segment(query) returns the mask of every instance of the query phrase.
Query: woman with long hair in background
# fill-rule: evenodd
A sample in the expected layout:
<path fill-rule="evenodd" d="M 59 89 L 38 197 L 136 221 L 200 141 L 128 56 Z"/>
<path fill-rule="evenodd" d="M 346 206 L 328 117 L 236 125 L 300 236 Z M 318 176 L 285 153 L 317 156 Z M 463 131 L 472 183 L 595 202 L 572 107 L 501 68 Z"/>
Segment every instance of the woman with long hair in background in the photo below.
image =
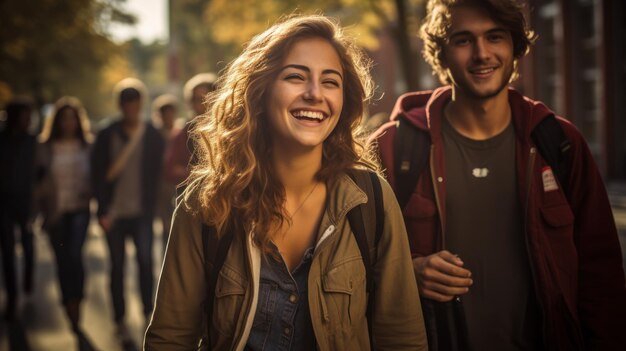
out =
<path fill-rule="evenodd" d="M 62 295 L 62 302 L 73 331 L 79 335 L 80 306 L 83 296 L 85 277 L 82 256 L 82 249 L 86 238 L 90 215 L 89 204 L 91 197 L 89 177 L 90 172 L 89 161 L 90 144 L 89 123 L 86 112 L 79 100 L 73 97 L 62 97 L 56 102 L 40 136 L 40 143 L 37 155 L 38 182 L 36 191 L 38 208 L 43 218 L 43 229 L 49 234 L 50 242 L 55 254 L 57 266 L 57 272 Z"/>

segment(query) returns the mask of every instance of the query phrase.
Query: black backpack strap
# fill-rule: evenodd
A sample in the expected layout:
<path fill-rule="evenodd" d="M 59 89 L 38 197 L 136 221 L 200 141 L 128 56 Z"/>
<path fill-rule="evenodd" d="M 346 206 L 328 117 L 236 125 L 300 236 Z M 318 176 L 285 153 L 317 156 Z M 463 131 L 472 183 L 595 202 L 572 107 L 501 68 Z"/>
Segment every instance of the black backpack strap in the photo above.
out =
<path fill-rule="evenodd" d="M 208 345 L 208 349 L 210 349 L 210 334 L 213 312 L 215 293 L 218 277 L 225 260 L 233 239 L 233 234 L 231 230 L 227 230 L 218 241 L 215 227 L 202 224 L 202 239 L 205 258 L 205 277 L 207 284 L 207 298 L 205 304 L 205 310 L 207 318 L 207 329 L 206 341 Z"/>
<path fill-rule="evenodd" d="M 554 115 L 550 115 L 542 120 L 532 131 L 531 136 L 540 153 L 552 169 L 564 190 L 568 188 L 568 181 L 571 167 L 569 151 L 571 150 L 571 143 L 567 138 L 561 126 Z"/>
<path fill-rule="evenodd" d="M 377 249 L 384 227 L 384 207 L 382 195 L 382 188 L 377 174 L 372 172 L 362 171 L 355 170 L 350 176 L 357 184 L 368 196 L 368 202 L 355 207 L 349 211 L 347 215 L 350 226 L 360 251 L 365 269 L 366 273 L 366 290 L 368 294 L 368 299 L 366 315 L 368 324 L 368 330 L 370 338 L 370 346 L 373 351 L 372 316 L 372 312 L 376 285 L 374 272 L 373 272 L 376 261 L 376 255 Z M 367 217 L 371 218 L 372 214 L 376 224 L 373 227 L 364 225 Z"/>
<path fill-rule="evenodd" d="M 419 129 L 408 122 L 401 116 L 399 116 L 397 130 L 394 145 L 394 151 L 395 184 L 396 182 L 395 192 L 400 208 L 404 208 L 408 202 L 417 184 L 420 175 L 427 163 L 429 157 L 430 143 L 430 136 L 426 131 Z"/>

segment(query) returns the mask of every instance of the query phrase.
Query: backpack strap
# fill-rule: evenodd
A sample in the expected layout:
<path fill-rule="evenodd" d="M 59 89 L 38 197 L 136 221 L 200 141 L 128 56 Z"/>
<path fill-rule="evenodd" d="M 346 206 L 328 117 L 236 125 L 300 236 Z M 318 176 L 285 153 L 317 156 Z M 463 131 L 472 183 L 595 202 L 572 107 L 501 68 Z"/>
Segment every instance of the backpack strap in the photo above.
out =
<path fill-rule="evenodd" d="M 430 147 L 430 136 L 427 132 L 412 125 L 400 116 L 398 122 L 394 148 L 394 166 L 396 178 L 396 182 L 395 193 L 401 209 L 405 207 L 409 200 L 416 186 L 420 175 L 426 166 L 428 160 Z"/>
<path fill-rule="evenodd" d="M 207 317 L 207 329 L 206 341 L 210 350 L 210 333 L 212 321 L 215 293 L 218 276 L 224 263 L 233 239 L 233 235 L 232 230 L 228 230 L 223 233 L 222 237 L 218 240 L 215 227 L 202 224 L 202 239 L 205 258 L 205 276 L 207 284 L 207 298 L 205 304 L 205 310 Z M 211 264 L 210 268 L 207 262 Z"/>
<path fill-rule="evenodd" d="M 347 216 L 351 229 L 359 248 L 365 268 L 366 274 L 366 290 L 368 294 L 368 300 L 366 314 L 371 348 L 373 351 L 372 315 L 376 285 L 374 272 L 373 272 L 377 257 L 376 253 L 378 246 L 384 227 L 384 212 L 382 192 L 382 188 L 377 174 L 373 172 L 355 170 L 349 175 L 368 196 L 368 202 L 355 207 L 348 212 Z M 366 218 L 375 218 L 375 226 L 366 226 L 365 223 Z"/>
<path fill-rule="evenodd" d="M 568 182 L 571 166 L 570 162 L 571 158 L 569 154 L 571 150 L 571 142 L 567 138 L 560 124 L 554 115 L 550 115 L 542 120 L 532 131 L 531 136 L 539 151 L 542 156 L 550 166 L 558 179 L 564 191 L 568 188 Z"/>

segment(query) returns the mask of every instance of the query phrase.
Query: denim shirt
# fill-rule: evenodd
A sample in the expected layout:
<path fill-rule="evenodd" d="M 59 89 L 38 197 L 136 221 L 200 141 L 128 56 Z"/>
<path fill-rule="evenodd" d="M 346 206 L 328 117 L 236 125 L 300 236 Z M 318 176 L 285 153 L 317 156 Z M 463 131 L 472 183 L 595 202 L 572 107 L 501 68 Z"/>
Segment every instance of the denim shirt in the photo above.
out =
<path fill-rule="evenodd" d="M 285 351 L 292 350 L 316 350 L 316 343 L 310 313 L 308 301 L 308 276 L 313 254 L 314 247 L 308 248 L 305 252 L 302 262 L 290 273 L 282 257 L 276 247 L 272 245 L 276 258 L 271 255 L 267 255 L 261 261 L 260 285 L 259 290 L 259 300 L 251 331 L 247 343 L 246 350 L 258 351 L 267 350 Z"/>

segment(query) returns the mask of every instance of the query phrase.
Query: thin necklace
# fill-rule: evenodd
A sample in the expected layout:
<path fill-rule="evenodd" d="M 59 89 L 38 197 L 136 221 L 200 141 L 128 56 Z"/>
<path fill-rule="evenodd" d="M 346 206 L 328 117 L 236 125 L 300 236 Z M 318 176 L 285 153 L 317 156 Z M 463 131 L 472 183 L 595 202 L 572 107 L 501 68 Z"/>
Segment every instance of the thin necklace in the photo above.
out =
<path fill-rule="evenodd" d="M 296 209 L 295 209 L 293 213 L 289 215 L 289 219 L 292 220 L 298 212 L 303 206 L 304 204 L 312 194 L 316 188 L 318 184 L 318 182 L 316 182 L 311 190 L 307 195 Z"/>

